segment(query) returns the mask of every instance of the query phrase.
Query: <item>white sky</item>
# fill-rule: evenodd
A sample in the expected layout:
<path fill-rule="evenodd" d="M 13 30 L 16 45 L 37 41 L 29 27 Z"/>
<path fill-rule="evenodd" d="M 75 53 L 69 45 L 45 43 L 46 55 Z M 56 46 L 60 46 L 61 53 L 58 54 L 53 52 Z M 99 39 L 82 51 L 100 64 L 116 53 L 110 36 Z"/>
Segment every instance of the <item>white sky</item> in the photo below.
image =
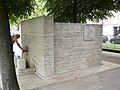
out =
<path fill-rule="evenodd" d="M 103 21 L 105 25 L 106 24 L 120 24 L 120 12 L 118 13 L 113 13 L 114 15 L 114 17 L 109 18 L 106 20 L 100 21 L 98 24 L 102 24 Z M 88 21 L 88 24 L 93 24 L 93 23 L 97 24 L 96 22 Z"/>

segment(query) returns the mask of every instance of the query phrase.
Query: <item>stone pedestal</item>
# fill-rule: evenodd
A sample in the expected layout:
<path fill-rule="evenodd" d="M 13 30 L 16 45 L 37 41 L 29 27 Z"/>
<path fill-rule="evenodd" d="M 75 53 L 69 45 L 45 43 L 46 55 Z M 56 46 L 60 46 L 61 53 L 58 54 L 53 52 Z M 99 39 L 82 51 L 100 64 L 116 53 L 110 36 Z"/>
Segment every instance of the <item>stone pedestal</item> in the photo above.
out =
<path fill-rule="evenodd" d="M 26 60 L 24 59 L 17 59 L 17 69 L 26 69 Z"/>

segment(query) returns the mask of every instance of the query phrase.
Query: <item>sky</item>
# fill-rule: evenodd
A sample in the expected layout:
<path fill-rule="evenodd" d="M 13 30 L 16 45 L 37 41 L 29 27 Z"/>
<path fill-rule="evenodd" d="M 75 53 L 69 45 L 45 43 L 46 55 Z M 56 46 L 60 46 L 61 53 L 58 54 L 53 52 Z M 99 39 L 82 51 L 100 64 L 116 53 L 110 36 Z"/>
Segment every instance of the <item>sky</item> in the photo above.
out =
<path fill-rule="evenodd" d="M 108 18 L 109 19 L 99 21 L 98 23 L 90 21 L 86 22 L 89 24 L 102 24 L 102 22 L 105 24 L 120 24 L 120 12 L 118 13 L 114 13 L 113 11 L 113 15 L 115 16 Z"/>
<path fill-rule="evenodd" d="M 113 27 L 118 26 L 116 27 L 120 26 L 120 11 L 119 13 L 115 13 L 113 12 L 114 17 L 111 17 L 105 20 L 103 20 L 97 23 L 96 22 L 88 21 L 88 24 L 103 24 L 103 27 L 102 34 L 106 36 L 109 36 L 110 38 L 113 37 Z"/>

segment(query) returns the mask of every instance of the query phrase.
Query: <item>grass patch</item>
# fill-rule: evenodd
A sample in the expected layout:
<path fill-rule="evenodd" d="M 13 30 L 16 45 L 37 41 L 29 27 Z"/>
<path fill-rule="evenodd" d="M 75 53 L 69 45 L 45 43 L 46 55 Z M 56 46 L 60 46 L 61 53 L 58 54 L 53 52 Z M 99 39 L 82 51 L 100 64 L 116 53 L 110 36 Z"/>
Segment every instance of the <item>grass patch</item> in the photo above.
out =
<path fill-rule="evenodd" d="M 102 48 L 109 49 L 111 49 L 120 50 L 120 44 L 113 44 L 103 43 L 102 46 Z"/>

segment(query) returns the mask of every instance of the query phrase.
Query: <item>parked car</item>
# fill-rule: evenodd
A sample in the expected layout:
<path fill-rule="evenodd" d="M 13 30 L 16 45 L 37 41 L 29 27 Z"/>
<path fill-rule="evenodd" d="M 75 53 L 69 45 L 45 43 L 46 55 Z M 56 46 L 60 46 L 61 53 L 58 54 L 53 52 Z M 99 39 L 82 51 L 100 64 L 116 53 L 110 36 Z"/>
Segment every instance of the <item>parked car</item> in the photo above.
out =
<path fill-rule="evenodd" d="M 116 36 L 110 39 L 109 42 L 113 44 L 120 44 L 120 35 L 119 35 L 117 36 Z"/>
<path fill-rule="evenodd" d="M 107 43 L 105 42 L 108 41 L 108 37 L 104 35 L 102 35 L 103 37 L 103 43 Z"/>

